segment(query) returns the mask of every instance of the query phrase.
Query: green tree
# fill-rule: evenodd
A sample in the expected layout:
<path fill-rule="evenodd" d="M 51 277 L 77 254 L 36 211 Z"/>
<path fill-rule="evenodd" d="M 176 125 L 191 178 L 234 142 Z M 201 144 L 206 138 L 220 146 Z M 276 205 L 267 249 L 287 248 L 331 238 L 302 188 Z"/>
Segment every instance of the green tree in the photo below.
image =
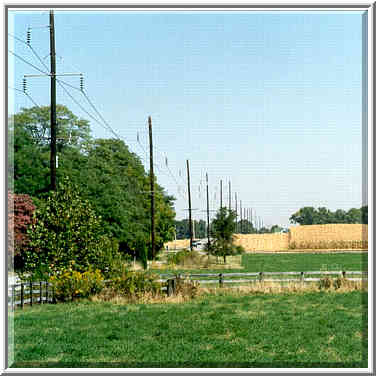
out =
<path fill-rule="evenodd" d="M 270 229 L 270 233 L 278 233 L 282 231 L 284 229 L 278 225 L 273 225 Z"/>
<path fill-rule="evenodd" d="M 212 254 L 223 257 L 225 264 L 226 262 L 226 256 L 235 254 L 239 252 L 239 247 L 234 246 L 234 234 L 236 226 L 236 215 L 235 211 L 230 210 L 225 207 L 221 207 L 218 211 L 215 218 L 213 219 L 211 227 L 211 233 L 214 240 L 213 245 L 211 250 L 209 250 Z"/>
<path fill-rule="evenodd" d="M 36 106 L 31 108 L 24 108 L 18 113 L 12 116 L 9 120 L 9 137 L 13 141 L 14 155 L 14 170 L 9 172 L 14 175 L 14 192 L 28 194 L 32 196 L 38 196 L 47 191 L 50 183 L 50 110 L 50 106 L 38 107 Z M 76 116 L 66 107 L 62 105 L 57 105 L 56 111 L 57 121 L 57 150 L 58 156 L 65 152 L 66 148 L 74 149 L 84 153 L 91 141 L 89 124 L 87 120 L 80 119 Z"/>
<path fill-rule="evenodd" d="M 91 139 L 89 125 L 86 120 L 79 119 L 63 106 L 57 106 L 58 128 L 58 155 L 57 182 L 63 181 L 66 176 L 80 188 L 82 197 L 90 202 L 97 215 L 101 215 L 104 230 L 109 236 L 118 239 L 120 252 L 132 254 L 141 259 L 145 253 L 142 243 L 146 243 L 146 248 L 150 250 L 150 186 L 149 177 L 137 155 L 129 151 L 128 147 L 123 141 L 115 139 Z M 50 176 L 50 152 L 48 143 L 49 129 L 49 107 L 24 109 L 10 119 L 10 139 L 14 140 L 14 158 L 15 192 L 29 194 L 37 204 L 37 199 L 43 199 L 48 192 Z M 174 238 L 174 220 L 173 197 L 168 196 L 155 179 L 156 232 L 157 252 L 163 247 L 163 243 Z M 13 171 L 9 169 L 10 178 Z"/>
<path fill-rule="evenodd" d="M 58 186 L 57 191 L 51 191 L 41 207 L 36 210 L 34 222 L 29 229 L 30 245 L 26 254 L 25 271 L 37 273 L 47 273 L 52 270 L 57 270 L 68 267 L 73 260 L 76 271 L 86 271 L 91 266 L 107 273 L 110 269 L 113 261 L 118 255 L 116 242 L 106 236 L 103 230 L 103 224 L 88 201 L 81 198 L 79 192 L 79 188 L 70 182 L 69 178 L 65 178 Z"/>
<path fill-rule="evenodd" d="M 314 207 L 304 207 L 300 209 L 290 217 L 290 222 L 295 223 L 302 225 L 310 225 L 315 224 L 315 211 Z"/>
<path fill-rule="evenodd" d="M 144 255 L 144 247 L 140 244 L 145 243 L 147 249 L 150 250 L 150 181 L 138 156 L 130 152 L 127 145 L 121 140 L 113 139 L 95 139 L 92 143 L 86 155 L 70 153 L 66 161 L 62 160 L 62 166 L 67 165 L 67 171 L 82 188 L 83 196 L 90 201 L 98 214 L 102 217 L 105 229 L 113 237 L 118 239 L 120 252 L 135 256 L 141 260 Z M 173 209 L 174 198 L 166 194 L 163 188 L 155 181 L 155 204 L 156 252 L 161 251 L 165 242 L 174 238 L 174 221 L 175 213 Z M 71 171 L 82 171 L 73 175 Z M 151 257 L 150 251 L 147 257 Z M 61 172 L 64 173 L 64 166 Z"/>
<path fill-rule="evenodd" d="M 290 221 L 293 223 L 298 223 L 302 225 L 324 224 L 335 223 L 365 223 L 365 221 L 368 221 L 368 216 L 367 212 L 368 208 L 366 206 L 359 209 L 353 208 L 349 209 L 347 212 L 343 209 L 339 209 L 334 212 L 332 212 L 328 209 L 324 207 L 320 207 L 316 209 L 312 207 L 304 207 L 299 210 L 290 217 Z"/>

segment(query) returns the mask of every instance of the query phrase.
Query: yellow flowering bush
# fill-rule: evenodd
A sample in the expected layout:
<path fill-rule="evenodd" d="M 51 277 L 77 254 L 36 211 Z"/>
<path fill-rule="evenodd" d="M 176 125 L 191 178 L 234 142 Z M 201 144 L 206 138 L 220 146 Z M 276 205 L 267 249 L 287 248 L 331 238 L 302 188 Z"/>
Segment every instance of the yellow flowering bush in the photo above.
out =
<path fill-rule="evenodd" d="M 99 269 L 94 270 L 90 269 L 84 272 L 80 272 L 72 269 L 72 262 L 69 268 L 58 271 L 50 277 L 49 282 L 53 285 L 56 300 L 61 301 L 73 300 L 76 298 L 83 298 L 100 292 L 104 286 L 104 278 Z"/>

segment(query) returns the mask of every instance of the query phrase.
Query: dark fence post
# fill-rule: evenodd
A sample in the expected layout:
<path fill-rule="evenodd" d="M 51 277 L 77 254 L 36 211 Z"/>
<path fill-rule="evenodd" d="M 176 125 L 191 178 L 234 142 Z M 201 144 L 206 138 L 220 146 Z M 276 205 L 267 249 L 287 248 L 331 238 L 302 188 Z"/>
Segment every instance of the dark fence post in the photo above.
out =
<path fill-rule="evenodd" d="M 259 275 L 259 282 L 263 282 L 264 276 L 263 272 L 260 272 Z"/>
<path fill-rule="evenodd" d="M 39 296 L 40 294 L 40 304 L 42 304 L 43 297 L 42 290 L 42 283 L 40 280 L 39 286 L 40 284 L 40 289 L 39 294 L 40 292 Z"/>
<path fill-rule="evenodd" d="M 176 286 L 175 280 L 173 277 L 172 279 L 168 279 L 167 282 L 167 295 L 170 296 L 174 294 L 175 292 L 175 284 Z"/>
<path fill-rule="evenodd" d="M 304 282 L 304 272 L 301 272 L 300 276 L 300 280 L 303 285 Z"/>
<path fill-rule="evenodd" d="M 24 307 L 24 285 L 25 284 L 21 283 L 21 309 L 25 308 Z"/>
<path fill-rule="evenodd" d="M 345 278 L 346 278 L 346 271 L 342 271 L 342 277 Z"/>
<path fill-rule="evenodd" d="M 32 281 L 29 282 L 30 298 L 30 306 L 32 306 L 33 302 L 33 286 Z"/>
<path fill-rule="evenodd" d="M 222 288 L 223 286 L 223 275 L 221 272 L 219 275 L 219 287 Z"/>

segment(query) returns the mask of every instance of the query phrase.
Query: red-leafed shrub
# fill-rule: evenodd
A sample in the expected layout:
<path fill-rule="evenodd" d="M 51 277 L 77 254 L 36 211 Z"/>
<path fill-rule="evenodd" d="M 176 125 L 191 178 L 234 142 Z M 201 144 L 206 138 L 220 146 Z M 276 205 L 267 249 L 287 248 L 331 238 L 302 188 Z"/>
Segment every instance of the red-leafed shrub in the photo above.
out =
<path fill-rule="evenodd" d="M 36 208 L 30 196 L 26 194 L 15 194 L 9 191 L 8 192 L 8 239 L 9 251 L 10 253 L 13 242 L 15 267 L 21 266 L 23 253 L 27 249 L 29 242 L 29 238 L 27 234 L 27 229 L 33 220 L 33 214 Z"/>

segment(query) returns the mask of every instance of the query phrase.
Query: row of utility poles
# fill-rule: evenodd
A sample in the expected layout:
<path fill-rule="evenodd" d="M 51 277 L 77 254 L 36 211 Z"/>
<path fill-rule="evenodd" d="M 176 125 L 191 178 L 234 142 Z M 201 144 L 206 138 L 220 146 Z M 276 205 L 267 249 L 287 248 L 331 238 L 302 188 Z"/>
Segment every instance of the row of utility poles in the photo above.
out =
<path fill-rule="evenodd" d="M 50 73 L 41 75 L 25 75 L 25 77 L 35 77 L 50 76 L 50 94 L 51 98 L 50 115 L 50 190 L 56 190 L 56 173 L 57 151 L 57 130 L 56 107 L 56 76 L 61 75 L 69 75 L 67 74 L 56 74 L 55 30 L 54 21 L 54 13 L 52 9 L 49 14 L 50 50 Z M 150 175 L 151 229 L 151 252 L 153 259 L 156 253 L 155 242 L 155 203 L 154 196 L 155 196 L 154 187 L 153 148 L 152 129 L 152 120 L 150 116 L 148 117 L 149 133 L 150 157 Z M 192 209 L 191 202 L 189 160 L 187 160 L 188 205 L 189 217 L 190 249 L 193 250 L 193 239 L 192 210 L 198 209 Z M 242 202 L 240 199 L 240 222 L 237 221 L 237 231 L 243 232 L 243 219 L 252 224 L 252 209 L 248 209 L 242 208 Z M 207 205 L 206 209 L 207 221 L 207 232 L 208 244 L 210 247 L 210 212 L 215 210 L 210 210 L 209 203 L 209 190 L 208 175 L 206 172 L 206 193 Z M 223 208 L 222 193 L 222 180 L 220 180 L 220 207 Z M 228 207 L 231 211 L 231 183 L 229 180 L 229 198 Z M 235 193 L 235 207 L 236 215 L 238 218 L 237 197 L 237 193 Z M 30 43 L 30 31 L 28 31 L 28 43 Z M 82 78 L 82 73 L 72 73 L 71 75 L 80 75 Z M 260 228 L 261 224 L 260 218 L 258 223 Z"/>

